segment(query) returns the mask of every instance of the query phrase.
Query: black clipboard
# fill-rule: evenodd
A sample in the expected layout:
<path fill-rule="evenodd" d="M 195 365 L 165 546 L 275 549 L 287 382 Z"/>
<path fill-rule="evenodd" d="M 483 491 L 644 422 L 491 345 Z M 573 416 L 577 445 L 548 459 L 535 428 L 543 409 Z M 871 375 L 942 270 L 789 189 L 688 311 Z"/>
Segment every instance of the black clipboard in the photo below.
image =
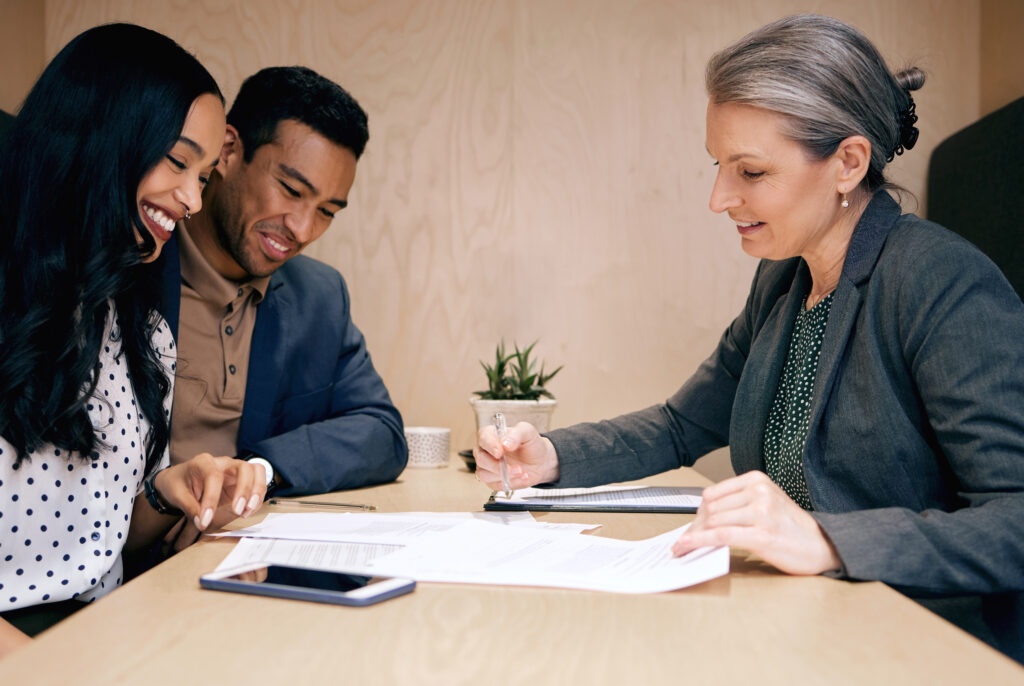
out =
<path fill-rule="evenodd" d="M 700 504 L 692 500 L 699 497 L 702 487 L 672 487 L 636 486 L 613 491 L 598 489 L 578 489 L 526 489 L 532 494 L 526 497 L 513 495 L 513 499 L 506 499 L 497 492 L 493 492 L 483 507 L 486 511 L 594 512 L 694 514 Z M 653 502 L 674 496 L 686 501 L 678 504 L 669 504 Z M 633 497 L 615 500 L 614 494 Z M 571 490 L 573 494 L 564 494 L 564 490 Z"/>

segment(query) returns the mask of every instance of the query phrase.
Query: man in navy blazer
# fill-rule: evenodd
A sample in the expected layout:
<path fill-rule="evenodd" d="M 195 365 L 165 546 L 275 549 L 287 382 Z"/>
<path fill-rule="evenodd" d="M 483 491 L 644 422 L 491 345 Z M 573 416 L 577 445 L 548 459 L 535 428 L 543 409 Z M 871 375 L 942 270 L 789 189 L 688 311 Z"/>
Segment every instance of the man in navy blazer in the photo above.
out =
<path fill-rule="evenodd" d="M 402 420 L 372 363 L 363 336 L 351 320 L 349 296 L 344 279 L 334 268 L 298 254 L 329 227 L 334 214 L 346 206 L 358 159 L 368 139 L 367 116 L 353 98 L 338 85 L 302 66 L 262 69 L 244 82 L 229 115 L 224 147 L 203 198 L 205 211 L 191 216 L 199 208 L 162 208 L 155 210 L 180 221 L 174 239 L 167 243 L 162 256 L 163 314 L 173 329 L 179 347 L 170 443 L 172 463 L 204 451 L 256 461 L 265 468 L 269 494 L 290 495 L 325 492 L 391 481 L 404 469 L 407 457 Z"/>

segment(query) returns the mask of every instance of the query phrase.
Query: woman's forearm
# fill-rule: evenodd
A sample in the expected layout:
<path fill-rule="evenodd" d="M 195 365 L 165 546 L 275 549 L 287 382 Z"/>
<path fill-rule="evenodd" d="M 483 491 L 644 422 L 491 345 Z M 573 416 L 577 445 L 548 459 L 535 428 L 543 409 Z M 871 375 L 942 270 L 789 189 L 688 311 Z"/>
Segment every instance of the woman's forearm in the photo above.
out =
<path fill-rule="evenodd" d="M 4 619 L 0 618 L 0 660 L 21 647 L 30 643 L 32 639 L 27 635 L 16 628 Z"/>

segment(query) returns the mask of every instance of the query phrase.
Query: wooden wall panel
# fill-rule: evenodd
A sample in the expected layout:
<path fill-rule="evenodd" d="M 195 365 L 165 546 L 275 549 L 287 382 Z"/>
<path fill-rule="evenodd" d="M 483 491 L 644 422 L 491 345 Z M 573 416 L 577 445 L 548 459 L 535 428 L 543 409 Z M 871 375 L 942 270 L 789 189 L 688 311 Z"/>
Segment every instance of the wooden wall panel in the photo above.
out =
<path fill-rule="evenodd" d="M 16 113 L 31 87 L 45 66 L 44 43 L 44 4 L 38 0 L 0 0 L 0 61 L 3 77 L 0 81 L 0 109 L 10 113 Z"/>
<path fill-rule="evenodd" d="M 407 423 L 450 426 L 457 449 L 472 445 L 473 420 L 466 400 L 484 379 L 476 360 L 489 357 L 498 338 L 526 343 L 539 338 L 538 351 L 550 363 L 567 365 L 552 387 L 560 401 L 555 426 L 602 417 L 660 402 L 705 358 L 744 300 L 755 263 L 741 252 L 731 224 L 706 208 L 714 171 L 704 148 L 703 65 L 713 52 L 767 21 L 797 11 L 816 11 L 852 22 L 872 38 L 894 65 L 915 62 L 929 71 L 929 82 L 917 97 L 922 130 L 919 147 L 893 164 L 892 177 L 923 199 L 925 168 L 933 145 L 979 116 L 979 0 L 887 0 L 799 2 L 792 0 L 702 2 L 623 0 L 524 0 L 250 1 L 208 0 L 163 2 L 47 0 L 46 49 L 49 57 L 78 31 L 103 21 L 130 20 L 166 32 L 201 57 L 232 98 L 243 77 L 265 65 L 305 63 L 346 86 L 370 113 L 371 139 L 348 208 L 309 253 L 339 268 L 349 281 L 357 321 Z M 722 455 L 705 470 L 717 477 L 727 472 Z"/>
<path fill-rule="evenodd" d="M 981 79 L 980 115 L 984 115 L 992 112 L 1019 98 L 1024 97 L 1024 45 L 1020 38 L 1024 30 L 1024 0 L 981 0 Z"/>

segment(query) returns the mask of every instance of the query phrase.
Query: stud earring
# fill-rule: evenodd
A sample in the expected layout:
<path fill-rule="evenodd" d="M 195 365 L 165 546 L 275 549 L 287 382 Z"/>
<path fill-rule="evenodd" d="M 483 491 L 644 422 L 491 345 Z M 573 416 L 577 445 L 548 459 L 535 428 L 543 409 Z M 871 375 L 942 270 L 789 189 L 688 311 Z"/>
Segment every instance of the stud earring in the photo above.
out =
<path fill-rule="evenodd" d="M 843 197 L 843 198 L 841 202 L 841 207 L 846 208 L 850 207 L 849 206 L 849 202 L 847 198 L 847 196 L 844 192 Z"/>
<path fill-rule="evenodd" d="M 185 220 L 189 219 L 191 215 L 190 210 L 190 208 L 186 205 L 185 204 L 186 211 L 184 217 Z"/>

